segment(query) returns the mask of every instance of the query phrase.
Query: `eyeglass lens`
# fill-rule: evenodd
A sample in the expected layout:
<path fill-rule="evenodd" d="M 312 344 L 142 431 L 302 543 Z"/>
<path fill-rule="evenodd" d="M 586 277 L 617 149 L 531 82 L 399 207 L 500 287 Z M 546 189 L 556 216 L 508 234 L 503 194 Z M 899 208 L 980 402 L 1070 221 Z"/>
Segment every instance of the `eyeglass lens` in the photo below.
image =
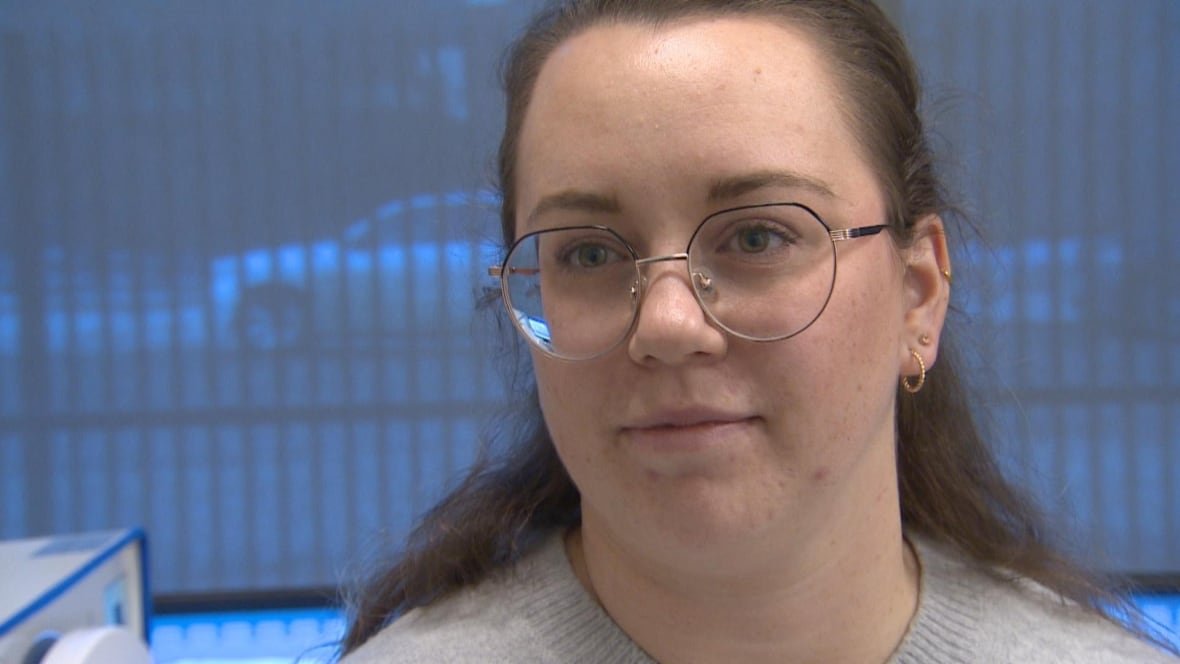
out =
<path fill-rule="evenodd" d="M 707 218 L 692 237 L 688 251 L 689 280 L 704 311 L 717 324 L 734 335 L 751 340 L 767 341 L 793 336 L 811 324 L 826 306 L 834 281 L 836 252 L 827 227 L 806 208 L 793 204 L 776 204 L 728 210 Z M 508 303 L 520 330 L 534 344 L 549 354 L 569 359 L 587 359 L 611 350 L 628 335 L 636 317 L 644 283 L 633 249 L 615 232 L 597 227 L 574 227 L 541 231 L 525 236 L 513 246 L 504 264 L 503 279 Z"/>

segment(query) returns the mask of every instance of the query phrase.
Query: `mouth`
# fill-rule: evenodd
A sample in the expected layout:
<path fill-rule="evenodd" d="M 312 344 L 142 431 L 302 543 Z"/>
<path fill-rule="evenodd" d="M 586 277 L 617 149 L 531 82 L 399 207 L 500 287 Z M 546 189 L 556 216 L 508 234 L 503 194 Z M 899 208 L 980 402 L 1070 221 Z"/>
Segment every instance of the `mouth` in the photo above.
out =
<path fill-rule="evenodd" d="M 742 422 L 756 418 L 745 413 L 731 412 L 718 409 L 703 407 L 659 410 L 636 418 L 622 428 L 626 430 L 691 429 L 695 427 L 730 424 Z"/>
<path fill-rule="evenodd" d="M 621 432 L 624 439 L 639 447 L 662 452 L 692 451 L 732 444 L 746 438 L 758 421 L 759 417 L 702 409 L 658 412 L 641 418 L 623 427 Z"/>

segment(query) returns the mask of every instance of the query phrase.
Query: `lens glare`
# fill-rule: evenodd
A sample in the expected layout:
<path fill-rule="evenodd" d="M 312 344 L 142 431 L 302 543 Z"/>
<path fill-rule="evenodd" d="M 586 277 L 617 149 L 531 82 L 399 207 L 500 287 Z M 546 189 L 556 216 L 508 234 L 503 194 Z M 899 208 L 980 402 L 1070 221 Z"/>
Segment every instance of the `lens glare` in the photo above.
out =
<path fill-rule="evenodd" d="M 627 335 L 634 317 L 638 273 L 633 252 L 622 239 L 609 230 L 592 227 L 576 227 L 544 231 L 525 236 L 514 247 L 505 264 L 505 281 L 508 302 L 518 327 L 538 347 L 554 355 L 569 359 L 586 359 L 607 352 Z"/>

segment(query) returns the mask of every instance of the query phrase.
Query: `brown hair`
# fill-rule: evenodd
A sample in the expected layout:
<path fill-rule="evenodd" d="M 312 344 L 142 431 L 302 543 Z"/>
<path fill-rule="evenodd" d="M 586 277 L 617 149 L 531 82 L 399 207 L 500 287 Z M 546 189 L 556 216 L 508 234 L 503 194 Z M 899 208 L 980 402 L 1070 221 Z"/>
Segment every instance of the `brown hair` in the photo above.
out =
<path fill-rule="evenodd" d="M 609 22 L 660 23 L 703 16 L 752 15 L 785 21 L 813 35 L 830 56 L 847 118 L 887 197 L 889 219 L 895 240 L 903 246 L 912 240 L 914 223 L 926 215 L 952 213 L 938 177 L 919 113 L 920 91 L 916 69 L 900 34 L 882 12 L 869 0 L 571 0 L 552 5 L 536 17 L 507 55 L 503 76 L 507 100 L 506 124 L 499 151 L 502 232 L 506 245 L 514 240 L 517 145 L 535 81 L 550 53 L 563 41 L 595 25 Z M 1128 604 L 1053 548 L 1034 503 L 1004 479 L 974 419 L 950 331 L 943 334 L 938 365 L 929 371 L 924 389 L 916 395 L 898 393 L 896 417 L 901 516 L 906 531 L 952 546 L 990 569 L 1003 569 L 1037 581 L 1073 601 L 1103 615 L 1134 612 Z M 356 648 L 395 617 L 481 579 L 516 560 L 547 532 L 579 522 L 579 495 L 561 463 L 541 419 L 535 386 L 517 406 L 520 425 L 507 452 L 478 462 L 463 482 L 420 521 L 399 561 L 378 575 L 352 604 L 351 624 L 343 643 L 345 653 Z"/>

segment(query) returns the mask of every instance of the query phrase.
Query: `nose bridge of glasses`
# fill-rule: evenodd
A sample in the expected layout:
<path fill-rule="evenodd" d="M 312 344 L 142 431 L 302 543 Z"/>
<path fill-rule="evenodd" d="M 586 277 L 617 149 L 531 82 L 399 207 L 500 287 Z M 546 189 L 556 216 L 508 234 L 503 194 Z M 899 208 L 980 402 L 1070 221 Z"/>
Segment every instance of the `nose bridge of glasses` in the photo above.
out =
<path fill-rule="evenodd" d="M 701 298 L 710 295 L 713 286 L 711 277 L 705 273 L 693 270 L 690 265 L 689 272 L 689 285 L 699 306 L 705 307 L 704 302 Z M 689 253 L 677 253 L 651 257 L 635 260 L 636 267 L 642 272 L 643 267 L 659 263 L 677 261 L 689 262 Z M 642 291 L 645 300 L 650 287 L 650 281 L 645 274 L 641 274 L 639 283 L 632 290 L 632 297 L 637 299 Z"/>
<path fill-rule="evenodd" d="M 713 286 L 712 278 L 705 272 L 693 270 L 690 265 L 689 270 L 690 282 L 694 290 L 702 294 L 706 294 L 710 292 Z M 687 263 L 689 260 L 689 253 L 681 252 L 672 254 L 651 257 L 640 259 L 636 259 L 635 263 L 638 268 L 657 263 L 683 260 Z M 648 283 L 645 275 L 642 279 L 644 284 Z"/>
<path fill-rule="evenodd" d="M 636 259 L 636 265 L 641 267 L 650 264 L 672 261 L 681 260 L 687 261 L 689 257 L 687 253 L 681 252 L 682 253 L 677 253 L 660 256 L 656 256 L 640 259 Z"/>
<path fill-rule="evenodd" d="M 645 267 L 659 263 L 677 261 L 688 261 L 688 254 L 684 252 L 635 259 L 636 268 L 642 273 Z M 646 274 L 640 274 L 640 280 L 642 285 L 640 289 L 645 290 L 649 280 Z M 633 291 L 633 296 L 639 294 Z"/>

